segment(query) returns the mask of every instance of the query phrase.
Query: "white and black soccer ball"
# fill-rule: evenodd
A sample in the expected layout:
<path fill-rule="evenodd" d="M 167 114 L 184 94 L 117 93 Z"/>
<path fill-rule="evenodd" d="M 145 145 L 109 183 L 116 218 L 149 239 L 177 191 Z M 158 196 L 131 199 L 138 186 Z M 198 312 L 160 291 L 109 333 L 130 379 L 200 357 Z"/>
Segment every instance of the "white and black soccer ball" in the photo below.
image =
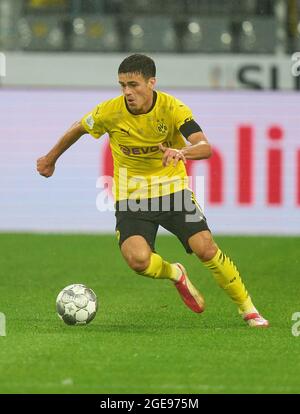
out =
<path fill-rule="evenodd" d="M 81 325 L 86 324 L 92 321 L 96 314 L 98 307 L 98 302 L 97 297 L 93 290 L 81 284 L 74 284 L 66 287 L 58 294 L 56 301 L 56 306 L 57 312 L 59 316 L 66 324 L 71 325 Z"/>

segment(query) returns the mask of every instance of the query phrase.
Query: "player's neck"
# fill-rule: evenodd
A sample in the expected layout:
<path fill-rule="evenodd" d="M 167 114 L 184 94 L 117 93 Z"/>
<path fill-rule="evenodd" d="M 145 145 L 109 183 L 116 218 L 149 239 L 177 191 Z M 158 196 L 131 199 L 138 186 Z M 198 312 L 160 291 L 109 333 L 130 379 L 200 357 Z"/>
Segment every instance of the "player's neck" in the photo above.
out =
<path fill-rule="evenodd" d="M 146 102 L 142 109 L 142 111 L 141 113 L 145 114 L 151 111 L 154 105 L 155 105 L 157 93 L 154 91 L 152 91 L 151 100 L 150 98 L 148 102 Z"/>
<path fill-rule="evenodd" d="M 133 114 L 136 115 L 146 114 L 152 110 L 155 105 L 157 98 L 157 93 L 158 92 L 154 91 L 152 93 L 151 99 L 148 100 L 150 101 L 145 102 L 145 104 L 140 108 L 134 111 L 130 110 L 128 106 L 127 107 L 126 99 L 125 102 L 126 106 L 128 111 Z"/>

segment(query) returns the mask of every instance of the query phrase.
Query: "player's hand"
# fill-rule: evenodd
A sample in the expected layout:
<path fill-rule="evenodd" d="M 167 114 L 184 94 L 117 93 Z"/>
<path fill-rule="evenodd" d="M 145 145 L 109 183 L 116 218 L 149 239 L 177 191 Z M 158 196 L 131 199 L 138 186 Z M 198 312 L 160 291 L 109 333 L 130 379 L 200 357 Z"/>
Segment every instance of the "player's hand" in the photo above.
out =
<path fill-rule="evenodd" d="M 186 159 L 181 150 L 170 148 L 166 147 L 161 144 L 159 144 L 159 149 L 163 152 L 163 156 L 162 160 L 163 166 L 168 166 L 172 161 L 175 168 L 177 164 L 181 159 L 186 165 Z"/>
<path fill-rule="evenodd" d="M 43 156 L 37 160 L 37 170 L 39 173 L 41 175 L 48 178 L 49 177 L 53 175 L 55 168 L 55 163 L 51 162 L 47 157 L 48 156 Z"/>

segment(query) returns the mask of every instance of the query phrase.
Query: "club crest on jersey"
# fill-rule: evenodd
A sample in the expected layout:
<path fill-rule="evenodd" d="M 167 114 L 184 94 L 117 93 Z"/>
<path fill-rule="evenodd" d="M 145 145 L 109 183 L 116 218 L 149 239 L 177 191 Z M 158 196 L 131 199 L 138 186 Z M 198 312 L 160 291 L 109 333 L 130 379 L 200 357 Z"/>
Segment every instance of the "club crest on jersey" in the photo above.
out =
<path fill-rule="evenodd" d="M 157 127 L 158 131 L 162 134 L 166 133 L 168 129 L 167 125 L 164 123 L 164 119 L 160 119 L 162 120 L 157 120 Z"/>

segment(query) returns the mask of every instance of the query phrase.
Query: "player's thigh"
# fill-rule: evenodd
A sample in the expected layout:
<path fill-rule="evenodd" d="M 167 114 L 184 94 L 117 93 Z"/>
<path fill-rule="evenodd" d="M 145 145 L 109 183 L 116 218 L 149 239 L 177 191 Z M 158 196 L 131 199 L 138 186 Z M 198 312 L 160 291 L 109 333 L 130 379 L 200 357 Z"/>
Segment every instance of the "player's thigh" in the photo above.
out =
<path fill-rule="evenodd" d="M 145 217 L 145 214 L 134 213 L 130 212 L 116 212 L 116 233 L 119 243 L 120 248 L 128 238 L 132 236 L 142 236 L 146 241 L 149 245 L 151 250 L 154 250 L 155 245 L 155 241 L 158 228 L 158 224 L 153 221 L 149 218 Z"/>
<path fill-rule="evenodd" d="M 183 200 L 180 204 L 177 199 L 177 205 L 174 203 L 171 210 L 161 214 L 159 222 L 166 229 L 175 235 L 176 235 L 183 245 L 188 253 L 192 253 L 193 250 L 189 244 L 189 239 L 194 235 L 198 233 L 210 233 L 210 231 L 205 217 L 199 205 L 195 200 L 194 194 L 189 190 L 185 190 L 182 194 Z M 181 194 L 178 194 L 180 202 Z"/>
<path fill-rule="evenodd" d="M 155 241 L 158 228 L 158 224 L 150 220 L 150 217 L 145 217 L 145 214 L 141 214 L 138 212 L 134 213 L 130 212 L 117 212 L 116 215 L 117 220 L 116 227 L 116 231 L 122 254 L 130 267 L 137 271 L 142 270 L 143 266 L 147 265 L 151 255 L 151 253 L 155 248 Z"/>

